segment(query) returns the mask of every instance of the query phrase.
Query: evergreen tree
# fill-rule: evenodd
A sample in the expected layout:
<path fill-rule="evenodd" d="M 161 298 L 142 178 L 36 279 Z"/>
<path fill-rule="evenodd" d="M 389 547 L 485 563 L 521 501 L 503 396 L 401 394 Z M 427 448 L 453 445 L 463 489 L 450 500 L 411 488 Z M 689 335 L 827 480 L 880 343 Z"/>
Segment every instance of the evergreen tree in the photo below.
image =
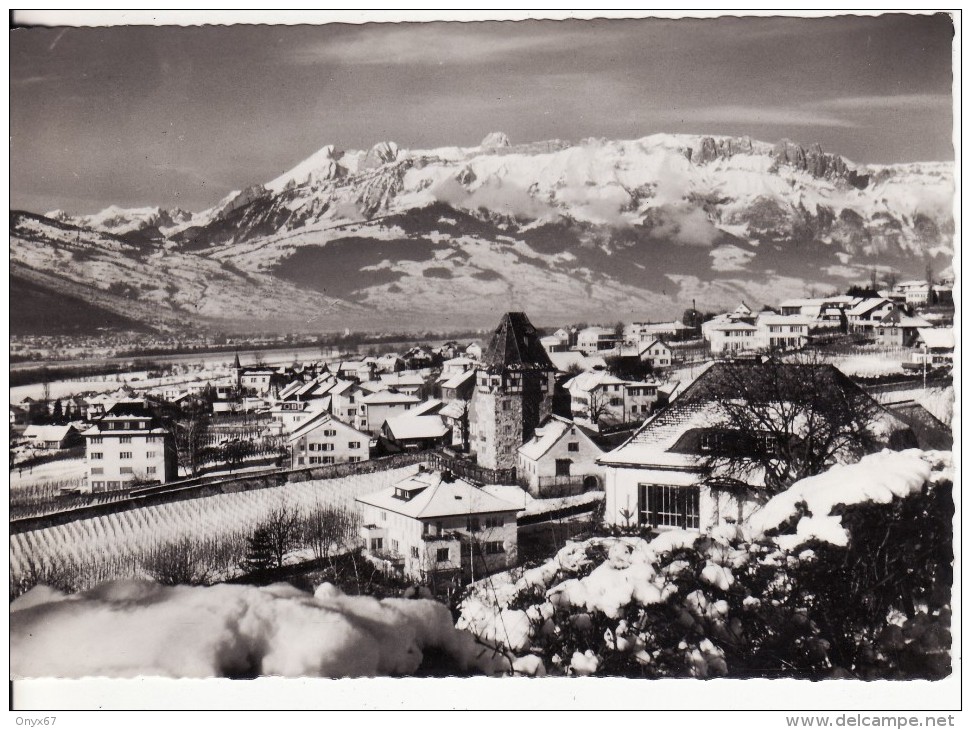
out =
<path fill-rule="evenodd" d="M 255 530 L 253 534 L 247 539 L 248 547 L 245 568 L 252 572 L 262 571 L 272 568 L 275 563 L 272 539 L 269 529 L 263 527 Z"/>
<path fill-rule="evenodd" d="M 54 403 L 52 413 L 52 419 L 55 423 L 59 423 L 63 421 L 64 415 L 62 405 L 60 400 L 56 400 Z"/>

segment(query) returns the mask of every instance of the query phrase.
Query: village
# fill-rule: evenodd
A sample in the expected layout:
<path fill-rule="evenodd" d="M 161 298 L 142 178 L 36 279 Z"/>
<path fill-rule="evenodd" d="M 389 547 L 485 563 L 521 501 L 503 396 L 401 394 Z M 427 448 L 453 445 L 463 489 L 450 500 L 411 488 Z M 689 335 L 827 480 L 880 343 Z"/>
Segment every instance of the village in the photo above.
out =
<path fill-rule="evenodd" d="M 787 300 L 757 313 L 742 301 L 732 312 L 703 314 L 691 307 L 680 321 L 561 327 L 544 335 L 522 311 L 505 313 L 487 341 L 467 343 L 453 341 L 374 356 L 341 355 L 330 360 L 274 365 L 239 358 L 196 376 L 192 383 L 160 384 L 52 399 L 27 398 L 11 406 L 12 518 L 28 531 L 52 515 L 104 508 L 145 497 L 176 502 L 207 484 L 229 484 L 263 475 L 345 477 L 417 463 L 417 468 L 392 485 L 353 496 L 357 530 L 340 549 L 357 549 L 382 572 L 416 584 L 454 588 L 521 564 L 520 535 L 529 542 L 530 526 L 550 519 L 569 526 L 561 535 L 569 538 L 598 521 L 607 528 L 655 532 L 676 528 L 708 533 L 726 522 L 740 523 L 765 500 L 766 466 L 796 429 L 794 422 L 749 428 L 725 404 L 732 398 L 757 413 L 756 393 L 772 392 L 782 401 L 810 389 L 820 411 L 828 399 L 854 403 L 858 415 L 879 426 L 880 438 L 863 448 L 820 455 L 828 465 L 887 448 L 950 449 L 953 351 L 951 286 L 914 281 L 886 290 Z"/>

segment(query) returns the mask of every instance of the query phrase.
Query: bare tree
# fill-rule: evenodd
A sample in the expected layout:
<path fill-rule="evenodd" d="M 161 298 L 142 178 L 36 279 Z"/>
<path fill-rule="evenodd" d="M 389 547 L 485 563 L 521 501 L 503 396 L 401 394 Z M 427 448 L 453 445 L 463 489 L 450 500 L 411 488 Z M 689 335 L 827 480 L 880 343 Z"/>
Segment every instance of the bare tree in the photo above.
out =
<path fill-rule="evenodd" d="M 286 502 L 282 502 L 271 511 L 261 523 L 259 530 L 265 532 L 265 538 L 270 549 L 277 568 L 282 568 L 286 555 L 298 545 L 301 532 L 300 515 L 296 508 Z"/>
<path fill-rule="evenodd" d="M 611 412 L 610 398 L 605 391 L 601 389 L 594 389 L 589 392 L 587 414 L 588 420 L 598 427 L 603 419 L 604 421 Z"/>
<path fill-rule="evenodd" d="M 772 358 L 761 362 L 743 360 L 719 363 L 706 379 L 708 385 L 695 391 L 686 391 L 682 403 L 700 399 L 716 403 L 711 425 L 701 436 L 699 461 L 712 478 L 748 481 L 759 471 L 764 472 L 766 488 L 772 493 L 783 490 L 797 480 L 820 473 L 836 462 L 854 461 L 875 448 L 879 440 L 872 427 L 881 413 L 880 406 L 864 391 L 833 366 L 811 361 L 813 356 L 804 356 L 802 362 L 781 362 Z"/>
<path fill-rule="evenodd" d="M 209 423 L 208 415 L 203 410 L 195 410 L 186 414 L 174 423 L 175 436 L 179 465 L 184 469 L 189 472 L 190 476 L 195 476 L 201 464 L 201 453 L 206 445 Z"/>
<path fill-rule="evenodd" d="M 345 508 L 329 507 L 322 507 L 318 505 L 314 510 L 304 517 L 302 524 L 302 541 L 311 548 L 316 558 L 320 559 L 330 557 L 332 550 L 335 546 L 339 550 L 350 542 L 356 534 L 358 526 L 358 520 L 356 515 Z"/>
<path fill-rule="evenodd" d="M 141 566 L 155 581 L 164 585 L 209 585 L 213 580 L 213 568 L 208 563 L 204 546 L 187 535 L 180 539 L 157 546 L 145 554 L 141 560 Z"/>

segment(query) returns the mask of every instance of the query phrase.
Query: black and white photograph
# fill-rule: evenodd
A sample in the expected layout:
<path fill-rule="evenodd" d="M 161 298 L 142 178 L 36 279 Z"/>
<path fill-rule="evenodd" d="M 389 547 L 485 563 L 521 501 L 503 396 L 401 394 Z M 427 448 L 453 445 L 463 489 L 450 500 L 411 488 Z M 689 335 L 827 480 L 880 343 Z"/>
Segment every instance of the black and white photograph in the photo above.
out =
<path fill-rule="evenodd" d="M 846 726 L 952 726 L 960 703 L 959 409 L 960 315 L 960 11 L 866 11 L 861 13 L 580 11 L 233 12 L 208 24 L 190 11 L 11 11 L 9 33 L 9 664 L 12 710 L 103 708 L 179 709 L 178 688 L 221 687 L 204 700 L 211 709 L 285 709 L 281 694 L 259 705 L 260 688 L 322 687 L 306 708 L 354 707 L 325 693 L 367 692 L 360 708 L 633 708 L 696 712 L 730 708 L 774 711 L 745 727 Z M 138 678 L 170 689 L 116 705 L 109 692 Z M 421 678 L 420 682 L 363 685 L 360 679 Z"/>

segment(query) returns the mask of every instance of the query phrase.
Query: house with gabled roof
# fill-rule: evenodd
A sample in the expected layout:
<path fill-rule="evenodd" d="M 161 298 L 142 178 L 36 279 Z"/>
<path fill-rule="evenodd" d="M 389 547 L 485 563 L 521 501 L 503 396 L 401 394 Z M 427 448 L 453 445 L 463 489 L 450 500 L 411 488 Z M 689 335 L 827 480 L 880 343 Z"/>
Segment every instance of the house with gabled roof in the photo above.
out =
<path fill-rule="evenodd" d="M 891 312 L 898 307 L 895 303 L 885 297 L 872 297 L 863 300 L 846 311 L 849 329 L 858 332 L 870 332 Z"/>
<path fill-rule="evenodd" d="M 596 460 L 603 455 L 603 450 L 574 422 L 553 414 L 537 428 L 532 438 L 518 449 L 517 477 L 534 497 L 559 496 L 566 492 L 575 493 L 584 490 L 601 488 L 604 468 Z"/>
<path fill-rule="evenodd" d="M 291 468 L 363 461 L 370 457 L 371 436 L 359 430 L 326 412 L 319 412 L 299 425 L 288 437 L 291 453 Z"/>
<path fill-rule="evenodd" d="M 521 507 L 499 499 L 481 488 L 448 472 L 431 472 L 420 467 L 418 473 L 384 489 L 357 498 L 362 516 L 361 535 L 365 543 L 365 554 L 409 578 L 424 582 L 450 581 L 463 582 L 509 568 L 516 564 L 518 549 L 516 515 Z"/>
<path fill-rule="evenodd" d="M 812 368 L 803 378 L 852 399 L 861 399 L 872 406 L 874 415 L 869 425 L 874 451 L 884 447 L 910 447 L 917 443 L 908 425 L 875 402 L 860 387 L 831 365 L 768 364 L 754 361 L 715 362 L 662 409 L 645 422 L 626 442 L 598 459 L 605 468 L 606 522 L 623 527 L 640 527 L 662 530 L 676 528 L 707 532 L 719 523 L 742 523 L 767 499 L 766 473 L 753 463 L 743 474 L 705 466 L 711 456 L 722 452 L 745 461 L 745 440 L 753 437 L 735 430 L 725 403 L 738 398 L 737 377 L 744 377 L 752 392 L 775 393 L 771 383 L 776 367 L 785 369 Z M 789 401 L 780 401 L 780 410 L 791 410 Z M 766 381 L 765 387 L 759 386 L 760 378 Z"/>
<path fill-rule="evenodd" d="M 912 362 L 917 365 L 932 367 L 947 367 L 952 365 L 955 346 L 954 330 L 950 327 L 944 328 L 927 328 L 917 329 L 917 338 L 915 345 L 920 349 L 912 354 Z"/>
<path fill-rule="evenodd" d="M 384 390 L 368 394 L 360 398 L 358 423 L 360 428 L 374 435 L 381 434 L 385 423 L 389 418 L 403 414 L 417 406 L 421 401 L 416 396 L 389 390 Z"/>
<path fill-rule="evenodd" d="M 907 347 L 913 346 L 918 341 L 918 329 L 931 327 L 931 323 L 921 317 L 907 315 L 898 308 L 895 308 L 882 318 L 873 330 L 877 340 L 881 344 L 886 346 Z"/>

